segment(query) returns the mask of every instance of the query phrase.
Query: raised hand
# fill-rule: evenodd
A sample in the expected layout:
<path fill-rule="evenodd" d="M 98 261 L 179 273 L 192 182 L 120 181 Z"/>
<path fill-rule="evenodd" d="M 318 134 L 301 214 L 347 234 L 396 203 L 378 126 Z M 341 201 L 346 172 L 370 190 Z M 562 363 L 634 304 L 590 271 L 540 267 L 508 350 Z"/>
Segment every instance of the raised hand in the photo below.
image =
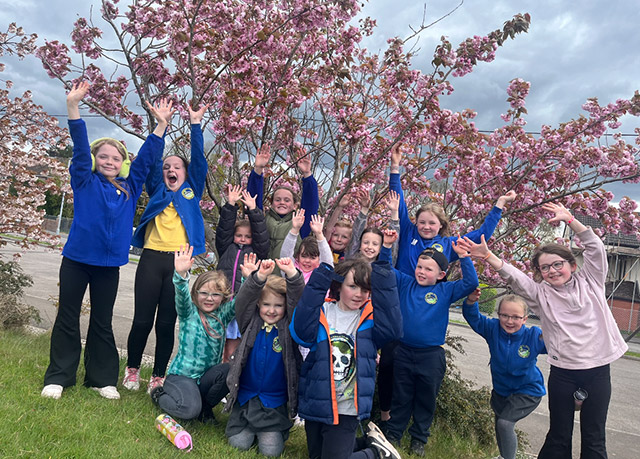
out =
<path fill-rule="evenodd" d="M 479 299 L 481 295 L 481 290 L 480 288 L 476 288 L 471 294 L 469 294 L 465 301 L 466 303 L 470 305 L 474 303 L 478 302 Z"/>
<path fill-rule="evenodd" d="M 393 145 L 391 149 L 391 159 L 390 164 L 392 168 L 399 169 L 401 160 L 402 158 L 402 153 L 400 152 L 400 148 L 402 144 L 399 142 Z"/>
<path fill-rule="evenodd" d="M 67 103 L 78 105 L 80 101 L 84 98 L 88 91 L 90 87 L 90 83 L 87 81 L 81 81 L 81 82 L 73 84 L 72 88 L 67 95 Z"/>
<path fill-rule="evenodd" d="M 188 109 L 190 117 L 190 123 L 193 124 L 200 124 L 203 118 L 205 111 L 209 108 L 210 104 L 206 104 L 201 106 L 198 110 L 194 111 L 191 106 L 188 106 Z"/>
<path fill-rule="evenodd" d="M 317 214 L 311 216 L 310 228 L 318 240 L 324 239 L 323 232 L 323 228 L 325 220 L 324 218 Z"/>
<path fill-rule="evenodd" d="M 294 277 L 297 273 L 297 269 L 292 259 L 290 258 L 282 258 L 274 260 L 277 265 L 281 272 L 285 273 L 286 277 L 290 278 Z"/>
<path fill-rule="evenodd" d="M 257 174 L 262 175 L 264 169 L 268 164 L 271 156 L 270 151 L 270 146 L 267 144 L 263 144 L 260 148 L 256 153 L 254 165 L 254 170 Z"/>
<path fill-rule="evenodd" d="M 297 165 L 300 172 L 305 178 L 309 177 L 311 174 L 311 158 L 309 154 L 301 147 L 299 150 L 300 159 L 298 161 Z"/>
<path fill-rule="evenodd" d="M 253 272 L 258 269 L 257 260 L 257 255 L 254 253 L 244 254 L 244 264 L 240 265 L 241 273 L 244 278 L 248 278 L 251 274 Z"/>
<path fill-rule="evenodd" d="M 398 193 L 393 190 L 390 190 L 386 198 L 385 203 L 387 207 L 390 211 L 393 219 L 398 219 L 397 216 L 399 208 L 400 202 L 400 197 Z M 394 213 L 396 216 L 395 218 L 393 217 Z"/>
<path fill-rule="evenodd" d="M 237 185 L 233 186 L 234 185 L 229 185 L 228 188 L 227 196 L 227 200 L 230 205 L 235 206 L 238 200 L 240 200 L 242 194 L 242 190 L 241 186 Z"/>
<path fill-rule="evenodd" d="M 147 100 L 146 103 L 149 109 L 152 113 L 157 122 L 157 125 L 153 132 L 156 136 L 163 137 L 165 130 L 170 123 L 172 117 L 176 110 L 173 106 L 173 102 L 164 98 L 151 105 Z"/>
<path fill-rule="evenodd" d="M 305 221 L 305 209 L 300 209 L 294 212 L 292 219 L 292 229 L 294 234 L 298 234 Z"/>
<path fill-rule="evenodd" d="M 185 278 L 187 273 L 191 268 L 195 260 L 192 256 L 193 252 L 193 246 L 188 246 L 184 247 L 181 245 L 179 250 L 174 251 L 174 266 L 175 270 L 181 277 Z"/>
<path fill-rule="evenodd" d="M 573 219 L 572 215 L 562 204 L 548 203 L 542 204 L 542 208 L 546 211 L 552 212 L 555 215 L 547 220 L 550 223 L 560 222 L 562 221 L 567 222 Z"/>
<path fill-rule="evenodd" d="M 242 197 L 241 199 L 244 204 L 250 209 L 248 210 L 252 210 L 256 209 L 256 201 L 257 195 L 253 196 L 245 190 L 242 190 Z"/>
<path fill-rule="evenodd" d="M 370 193 L 364 190 L 359 190 L 356 194 L 356 198 L 359 203 L 361 207 L 360 211 L 365 214 L 367 214 L 371 203 L 371 199 L 369 194 Z"/>
<path fill-rule="evenodd" d="M 451 242 L 453 250 L 457 253 L 459 258 L 464 258 L 470 256 L 470 253 L 467 251 L 466 246 L 464 242 L 460 243 L 464 239 L 460 236 L 459 235 L 457 240 L 453 239 Z"/>
<path fill-rule="evenodd" d="M 349 205 L 351 198 L 347 192 L 345 195 L 343 195 L 337 205 L 337 208 L 343 209 L 348 205 Z"/>
<path fill-rule="evenodd" d="M 466 256 L 470 256 L 476 258 L 481 258 L 485 259 L 490 252 L 487 245 L 484 235 L 481 235 L 481 242 L 478 244 L 473 241 L 467 237 L 460 238 L 459 237 L 455 244 L 452 240 L 452 245 L 454 249 L 459 254 L 458 250 L 464 251 Z"/>
<path fill-rule="evenodd" d="M 261 260 L 260 266 L 256 275 L 258 279 L 262 282 L 266 280 L 269 275 L 273 273 L 275 267 L 275 263 L 272 259 Z"/>
<path fill-rule="evenodd" d="M 390 229 L 386 229 L 382 231 L 383 235 L 383 243 L 384 247 L 391 248 L 394 242 L 398 239 L 398 235 L 397 231 Z"/>
<path fill-rule="evenodd" d="M 68 119 L 80 119 L 79 106 L 80 101 L 85 97 L 90 87 L 90 83 L 86 81 L 82 81 L 73 85 L 71 89 L 67 95 L 66 100 L 68 115 Z"/>
<path fill-rule="evenodd" d="M 496 207 L 503 209 L 506 204 L 512 202 L 516 197 L 517 196 L 514 190 L 509 190 L 506 194 L 499 197 L 496 203 Z"/>

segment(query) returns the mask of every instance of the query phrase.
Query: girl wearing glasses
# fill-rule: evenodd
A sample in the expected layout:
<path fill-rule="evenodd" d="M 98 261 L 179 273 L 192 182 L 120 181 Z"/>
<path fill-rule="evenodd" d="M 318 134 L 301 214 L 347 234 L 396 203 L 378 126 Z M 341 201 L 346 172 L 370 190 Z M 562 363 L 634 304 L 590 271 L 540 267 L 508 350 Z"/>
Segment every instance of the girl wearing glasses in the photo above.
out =
<path fill-rule="evenodd" d="M 538 458 L 571 457 L 572 437 L 575 405 L 574 394 L 581 389 L 588 394 L 582 405 L 580 418 L 582 457 L 606 457 L 605 426 L 611 392 L 610 363 L 622 356 L 628 348 L 621 335 L 605 299 L 605 283 L 608 267 L 604 244 L 591 229 L 584 226 L 561 204 L 543 204 L 543 209 L 554 214 L 549 223 L 565 222 L 584 245 L 583 265 L 579 271 L 570 248 L 557 244 L 546 244 L 538 247 L 533 254 L 534 280 L 490 252 L 484 239 L 478 244 L 466 239 L 463 243 L 473 256 L 485 259 L 506 281 L 516 293 L 524 297 L 534 313 L 540 317 L 551 368 L 548 382 L 550 427 Z"/>
<path fill-rule="evenodd" d="M 185 420 L 193 419 L 199 416 L 204 419 L 211 413 L 201 409 L 208 406 L 207 399 L 209 391 L 216 382 L 210 369 L 221 362 L 225 340 L 226 327 L 235 315 L 235 298 L 231 299 L 230 283 L 222 271 L 209 271 L 199 275 L 189 293 L 190 270 L 194 262 L 192 245 L 175 252 L 173 281 L 175 289 L 175 301 L 179 325 L 179 336 L 178 351 L 167 372 L 168 375 L 163 386 L 157 386 L 150 391 L 151 398 L 163 411 L 177 418 Z"/>
<path fill-rule="evenodd" d="M 463 315 L 473 330 L 486 340 L 490 351 L 490 364 L 493 387 L 491 395 L 491 406 L 495 414 L 495 431 L 501 459 L 515 459 L 518 444 L 515 429 L 515 423 L 530 414 L 538 406 L 545 391 L 543 375 L 536 365 L 538 355 L 547 352 L 542 337 L 542 331 L 538 326 L 526 327 L 528 308 L 523 298 L 517 295 L 506 295 L 500 302 L 498 308 L 498 319 L 488 318 L 480 313 L 478 302 L 480 295 L 480 289 L 476 289 L 463 304 Z"/>

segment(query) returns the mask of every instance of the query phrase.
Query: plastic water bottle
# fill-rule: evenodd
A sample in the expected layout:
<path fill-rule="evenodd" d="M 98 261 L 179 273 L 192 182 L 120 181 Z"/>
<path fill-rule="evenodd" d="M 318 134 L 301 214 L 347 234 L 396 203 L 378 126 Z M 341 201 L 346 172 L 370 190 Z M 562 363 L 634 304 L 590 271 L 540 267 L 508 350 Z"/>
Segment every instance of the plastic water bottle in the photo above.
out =
<path fill-rule="evenodd" d="M 156 428 L 179 449 L 186 449 L 188 446 L 190 452 L 192 448 L 192 439 L 190 435 L 177 421 L 167 414 L 161 414 L 156 419 Z"/>

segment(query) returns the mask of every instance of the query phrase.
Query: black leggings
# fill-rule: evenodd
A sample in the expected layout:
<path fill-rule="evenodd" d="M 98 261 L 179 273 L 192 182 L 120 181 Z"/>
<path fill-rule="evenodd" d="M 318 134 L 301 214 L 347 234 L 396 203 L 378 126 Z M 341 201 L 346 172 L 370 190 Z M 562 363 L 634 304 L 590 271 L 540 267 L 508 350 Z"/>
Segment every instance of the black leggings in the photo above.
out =
<path fill-rule="evenodd" d="M 378 396 L 380 411 L 390 411 L 392 399 L 393 377 L 393 356 L 394 350 L 398 343 L 396 340 L 388 343 L 381 349 L 377 380 Z"/>
<path fill-rule="evenodd" d="M 605 430 L 607 414 L 611 395 L 610 364 L 605 366 L 582 370 L 569 370 L 551 366 L 548 382 L 548 401 L 550 416 L 550 426 L 543 446 L 538 456 L 541 459 L 563 459 L 572 457 L 572 438 L 575 411 L 574 392 L 580 388 L 585 389 L 588 393 L 588 398 L 584 401 L 580 412 L 581 458 L 586 459 L 607 458 Z"/>
<path fill-rule="evenodd" d="M 174 254 L 144 249 L 140 258 L 136 272 L 134 292 L 135 298 L 135 309 L 132 327 L 127 340 L 128 358 L 127 367 L 139 368 L 148 337 L 155 322 L 156 343 L 154 360 L 153 375 L 163 377 L 165 373 L 174 346 L 174 332 L 177 314 L 175 307 L 175 292 L 172 279 L 174 270 Z"/>
<path fill-rule="evenodd" d="M 64 387 L 73 386 L 76 382 L 76 374 L 81 355 L 80 314 L 84 295 L 88 284 L 91 304 L 89 325 L 84 354 L 85 376 L 84 384 L 89 387 L 116 386 L 119 369 L 119 359 L 112 328 L 112 318 L 119 280 L 119 267 L 107 267 L 88 265 L 63 257 L 59 273 L 59 306 L 51 337 L 50 362 L 45 374 L 44 384 L 58 384 Z"/>

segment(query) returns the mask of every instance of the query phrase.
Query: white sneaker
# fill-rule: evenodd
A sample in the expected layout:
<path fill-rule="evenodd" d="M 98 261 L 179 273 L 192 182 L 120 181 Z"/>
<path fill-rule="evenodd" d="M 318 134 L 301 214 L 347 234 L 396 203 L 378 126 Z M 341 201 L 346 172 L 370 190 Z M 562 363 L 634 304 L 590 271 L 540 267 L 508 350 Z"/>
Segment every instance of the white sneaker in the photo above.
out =
<path fill-rule="evenodd" d="M 115 386 L 107 386 L 103 387 L 93 387 L 92 389 L 96 391 L 104 398 L 109 399 L 116 400 L 120 399 L 120 395 Z"/>
<path fill-rule="evenodd" d="M 50 384 L 45 386 L 42 390 L 41 395 L 42 397 L 56 399 L 60 399 L 63 391 L 63 386 L 56 384 Z"/>
<path fill-rule="evenodd" d="M 393 445 L 386 438 L 383 433 L 375 423 L 369 422 L 367 427 L 368 431 L 366 434 L 368 445 L 373 448 L 377 454 L 378 459 L 379 458 L 401 459 L 401 456 Z"/>
<path fill-rule="evenodd" d="M 134 391 L 139 390 L 140 385 L 139 380 L 139 368 L 135 368 L 125 367 L 125 374 L 123 379 L 122 384 L 126 389 Z"/>

